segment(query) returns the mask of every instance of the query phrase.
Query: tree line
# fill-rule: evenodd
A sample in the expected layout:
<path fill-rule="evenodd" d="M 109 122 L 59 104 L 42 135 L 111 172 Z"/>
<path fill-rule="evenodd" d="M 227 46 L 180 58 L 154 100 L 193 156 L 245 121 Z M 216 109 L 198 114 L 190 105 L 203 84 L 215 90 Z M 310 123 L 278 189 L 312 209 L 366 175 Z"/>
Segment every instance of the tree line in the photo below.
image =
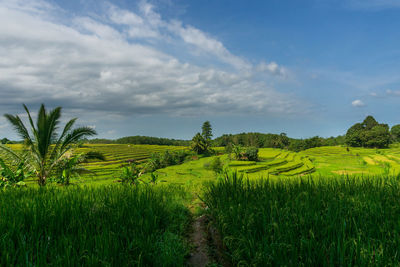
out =
<path fill-rule="evenodd" d="M 315 147 L 324 146 L 330 146 L 341 145 L 345 144 L 345 137 L 343 136 L 325 138 L 316 136 L 310 138 L 302 139 L 297 139 L 288 137 L 285 133 L 277 134 L 272 134 L 254 133 L 250 133 L 230 134 L 225 134 L 220 137 L 216 138 L 213 142 L 214 146 L 221 146 L 238 145 L 246 147 L 269 148 L 275 148 L 286 149 L 294 151 L 299 151 Z"/>
<path fill-rule="evenodd" d="M 187 146 L 191 145 L 189 140 L 184 140 L 174 139 L 164 138 L 145 136 L 126 136 L 128 137 L 124 137 L 117 139 L 114 140 L 110 139 L 100 139 L 98 138 L 89 140 L 85 140 L 85 143 L 94 144 L 137 144 L 158 145 L 181 146 Z"/>

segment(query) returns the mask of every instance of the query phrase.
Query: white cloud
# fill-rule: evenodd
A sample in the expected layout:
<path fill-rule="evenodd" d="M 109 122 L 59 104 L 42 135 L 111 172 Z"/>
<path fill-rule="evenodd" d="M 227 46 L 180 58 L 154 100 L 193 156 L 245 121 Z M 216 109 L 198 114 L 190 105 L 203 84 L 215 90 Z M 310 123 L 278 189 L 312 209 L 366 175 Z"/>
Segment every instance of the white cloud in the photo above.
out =
<path fill-rule="evenodd" d="M 285 68 L 280 66 L 275 62 L 265 63 L 266 62 L 261 62 L 258 66 L 257 64 L 256 70 L 262 72 L 269 72 L 269 73 L 278 75 L 285 76 L 287 72 Z"/>
<path fill-rule="evenodd" d="M 373 97 L 378 97 L 378 94 L 375 92 L 371 92 L 369 95 Z"/>
<path fill-rule="evenodd" d="M 135 114 L 170 114 L 174 115 L 227 114 L 243 113 L 250 114 L 293 114 L 305 109 L 304 105 L 291 96 L 281 93 L 269 86 L 266 81 L 253 81 L 251 72 L 260 69 L 276 75 L 284 75 L 285 69 L 274 62 L 261 64 L 255 67 L 229 52 L 223 44 L 202 31 L 191 26 L 184 26 L 179 22 L 166 22 L 147 2 L 141 2 L 138 13 L 120 9 L 110 4 L 104 16 L 86 16 L 74 17 L 67 23 L 56 21 L 58 9 L 45 2 L 31 0 L 24 5 L 18 5 L 11 1 L 0 1 L 0 106 L 3 113 L 23 103 L 36 104 L 44 102 L 63 106 L 79 113 L 80 109 L 95 114 L 103 113 L 128 115 Z M 202 67 L 196 64 L 196 58 L 191 61 L 182 61 L 179 56 L 166 53 L 161 45 L 169 42 L 190 52 L 195 46 L 208 56 L 216 58 L 220 62 L 233 66 L 234 70 L 211 64 L 207 67 Z M 159 43 L 152 45 L 152 39 L 160 39 Z"/>
<path fill-rule="evenodd" d="M 361 107 L 365 106 L 365 104 L 362 100 L 358 99 L 357 99 L 353 101 L 352 102 L 352 106 L 355 107 Z"/>
<path fill-rule="evenodd" d="M 392 90 L 388 89 L 387 91 L 386 89 L 386 95 L 391 96 L 400 96 L 400 90 Z"/>

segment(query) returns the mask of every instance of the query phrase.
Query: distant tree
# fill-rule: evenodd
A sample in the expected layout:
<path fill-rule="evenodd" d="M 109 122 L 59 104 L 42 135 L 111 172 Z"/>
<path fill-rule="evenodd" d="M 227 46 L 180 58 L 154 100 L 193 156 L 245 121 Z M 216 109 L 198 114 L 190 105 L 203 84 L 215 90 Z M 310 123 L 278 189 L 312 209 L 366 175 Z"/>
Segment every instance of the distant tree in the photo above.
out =
<path fill-rule="evenodd" d="M 211 122 L 207 121 L 203 123 L 202 128 L 202 136 L 203 136 L 205 140 L 211 140 L 212 136 L 213 136 L 212 132 L 212 128 L 210 123 Z"/>
<path fill-rule="evenodd" d="M 210 148 L 209 143 L 200 133 L 198 133 L 193 137 L 191 146 L 192 150 L 198 154 L 204 154 L 208 153 Z"/>
<path fill-rule="evenodd" d="M 354 147 L 368 147 L 383 148 L 388 147 L 391 139 L 389 128 L 387 124 L 380 124 L 371 116 L 367 116 L 362 123 L 357 123 L 348 129 L 345 139 L 347 145 Z"/>
<path fill-rule="evenodd" d="M 390 131 L 391 135 L 391 136 L 393 140 L 393 141 L 398 142 L 400 141 L 400 124 L 399 124 L 392 126 L 392 127 Z"/>
<path fill-rule="evenodd" d="M 3 144 L 7 144 L 11 141 L 9 139 L 5 138 L 4 138 L 0 140 L 0 143 Z"/>
<path fill-rule="evenodd" d="M 348 130 L 346 134 L 346 144 L 352 147 L 359 147 L 363 146 L 362 135 L 363 129 L 364 129 L 362 124 L 361 123 L 357 123 L 348 129 Z"/>
<path fill-rule="evenodd" d="M 366 139 L 365 146 L 368 147 L 375 148 L 373 147 L 380 148 L 387 148 L 390 142 L 390 137 L 389 128 L 387 124 L 380 124 L 373 127 L 373 128 L 368 131 L 366 131 L 365 135 Z"/>
<path fill-rule="evenodd" d="M 258 148 L 254 147 L 247 147 L 245 152 L 244 154 L 247 159 L 247 160 L 252 161 L 258 161 Z"/>
<path fill-rule="evenodd" d="M 373 116 L 367 116 L 364 120 L 362 124 L 363 128 L 366 130 L 371 130 L 371 129 L 379 124 L 375 119 Z"/>
<path fill-rule="evenodd" d="M 289 146 L 290 142 L 289 138 L 287 137 L 286 133 L 281 133 L 279 136 L 279 148 L 285 148 Z"/>

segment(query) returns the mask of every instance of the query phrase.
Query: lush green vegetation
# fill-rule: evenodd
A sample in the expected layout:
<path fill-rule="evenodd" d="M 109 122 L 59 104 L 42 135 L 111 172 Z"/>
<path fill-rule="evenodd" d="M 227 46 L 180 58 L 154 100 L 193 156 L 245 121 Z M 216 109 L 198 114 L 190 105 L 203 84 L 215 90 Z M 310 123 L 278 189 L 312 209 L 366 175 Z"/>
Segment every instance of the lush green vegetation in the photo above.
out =
<path fill-rule="evenodd" d="M 346 144 L 353 147 L 360 147 L 383 148 L 387 148 L 391 141 L 391 136 L 389 130 L 389 126 L 386 124 L 380 124 L 371 116 L 367 116 L 363 122 L 354 124 L 353 126 L 349 128 L 346 134 Z M 396 133 L 396 127 L 392 132 Z"/>
<path fill-rule="evenodd" d="M 218 228 L 226 245 L 228 258 L 235 265 L 248 266 L 322 266 L 326 265 L 339 266 L 351 265 L 362 266 L 372 265 L 377 266 L 397 265 L 400 260 L 398 249 L 400 242 L 400 234 L 398 227 L 400 208 L 398 201 L 400 197 L 400 182 L 397 178 L 384 176 L 365 178 L 346 177 L 316 178 L 309 177 L 274 181 L 268 180 L 246 181 L 234 173 L 224 177 L 216 184 L 210 184 L 205 190 L 203 198 L 214 223 Z"/>
<path fill-rule="evenodd" d="M 184 258 L 188 251 L 183 238 L 189 218 L 188 211 L 182 203 L 186 197 L 185 192 L 179 187 L 120 186 L 93 188 L 66 187 L 61 189 L 53 188 L 35 188 L 4 190 L 0 192 L 0 250 L 0 265 L 5 266 L 75 266 L 79 265 L 92 266 L 184 266 Z"/>
<path fill-rule="evenodd" d="M 127 136 L 129 137 L 124 137 L 113 140 L 109 139 L 96 139 L 86 140 L 85 139 L 86 143 L 93 144 L 138 144 L 159 145 L 182 146 L 188 146 L 190 145 L 190 141 L 186 140 L 179 140 L 166 138 L 162 138 L 145 136 Z"/>
<path fill-rule="evenodd" d="M 73 128 L 77 119 L 75 118 L 68 121 L 60 134 L 57 132 L 61 116 L 61 107 L 58 107 L 48 112 L 43 104 L 42 104 L 38 112 L 36 126 L 34 123 L 30 113 L 27 107 L 23 105 L 28 117 L 31 130 L 29 131 L 22 121 L 20 117 L 8 114 L 4 115 L 14 129 L 24 142 L 24 147 L 22 151 L 13 151 L 8 147 L 0 144 L 0 150 L 8 156 L 9 162 L 13 161 L 14 165 L 21 166 L 35 174 L 39 185 L 44 187 L 48 178 L 52 177 L 62 159 L 69 156 L 67 154 L 74 144 L 86 137 L 92 136 L 97 133 L 90 127 L 83 127 Z M 12 166 L 8 169 L 12 170 Z"/>
<path fill-rule="evenodd" d="M 159 139 L 129 137 L 122 140 L 128 144 L 84 144 L 84 137 L 94 135 L 94 130 L 88 127 L 72 128 L 76 119 L 68 121 L 61 133 L 57 133 L 61 112 L 60 107 L 48 112 L 42 104 L 35 125 L 25 105 L 29 120 L 30 132 L 18 116 L 5 115 L 24 140 L 23 144 L 10 144 L 9 140 L 2 140 L 0 163 L 0 246 L 3 252 L 0 256 L 0 265 L 53 266 L 97 265 L 150 266 L 184 266 L 191 246 L 187 236 L 191 217 L 188 211 L 206 213 L 221 235 L 227 261 L 235 265 L 267 266 L 272 265 L 360 265 L 394 265 L 400 260 L 396 249 L 400 243 L 400 235 L 396 229 L 399 219 L 400 209 L 397 204 L 400 196 L 400 148 L 398 144 L 389 144 L 400 137 L 400 127 L 394 126 L 390 132 L 387 126 L 379 124 L 371 117 L 349 129 L 345 139 L 350 146 L 355 139 L 358 147 L 332 146 L 326 145 L 343 143 L 344 137 L 326 139 L 317 137 L 301 140 L 288 138 L 285 134 L 276 135 L 246 134 L 224 136 L 213 141 L 211 124 L 207 120 L 202 126 L 202 131 L 193 137 L 190 146 L 172 146 L 173 142 L 167 141 L 170 146 L 150 145 L 135 145 L 130 143 L 159 143 L 166 141 Z M 226 147 L 213 147 L 213 143 Z M 38 180 L 41 187 L 34 186 Z M 266 145 L 273 148 L 259 148 Z"/>
<path fill-rule="evenodd" d="M 213 140 L 213 144 L 216 146 L 221 146 L 228 147 L 232 145 L 238 145 L 247 147 L 270 148 L 275 148 L 288 149 L 292 151 L 297 151 L 305 150 L 311 148 L 323 146 L 332 146 L 341 145 L 345 144 L 345 140 L 344 136 L 324 138 L 317 136 L 309 138 L 303 139 L 298 139 L 290 138 L 284 133 L 278 134 L 248 133 L 243 133 L 239 134 L 225 134 Z"/>

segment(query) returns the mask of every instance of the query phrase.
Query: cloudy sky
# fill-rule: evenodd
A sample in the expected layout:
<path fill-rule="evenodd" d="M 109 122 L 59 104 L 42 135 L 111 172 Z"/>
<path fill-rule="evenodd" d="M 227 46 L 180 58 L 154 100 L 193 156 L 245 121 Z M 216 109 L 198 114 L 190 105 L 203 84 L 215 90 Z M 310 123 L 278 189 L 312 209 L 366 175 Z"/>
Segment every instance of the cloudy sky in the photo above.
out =
<path fill-rule="evenodd" d="M 277 133 L 284 132 L 293 137 L 328 136 L 344 134 L 347 128 L 367 115 L 373 115 L 378 120 L 392 125 L 400 123 L 400 0 L 306 0 L 302 1 L 282 0 L 261 1 L 207 0 L 198 1 L 168 0 L 63 0 L 0 0 L 0 113 L 23 114 L 22 102 L 35 112 L 42 102 L 49 108 L 62 106 L 64 119 L 79 117 L 78 124 L 94 126 L 101 138 L 113 138 L 130 135 L 144 135 L 188 139 L 200 130 L 203 121 L 210 120 L 216 135 L 251 131 Z M 0 137 L 16 138 L 5 119 L 0 117 Z"/>

